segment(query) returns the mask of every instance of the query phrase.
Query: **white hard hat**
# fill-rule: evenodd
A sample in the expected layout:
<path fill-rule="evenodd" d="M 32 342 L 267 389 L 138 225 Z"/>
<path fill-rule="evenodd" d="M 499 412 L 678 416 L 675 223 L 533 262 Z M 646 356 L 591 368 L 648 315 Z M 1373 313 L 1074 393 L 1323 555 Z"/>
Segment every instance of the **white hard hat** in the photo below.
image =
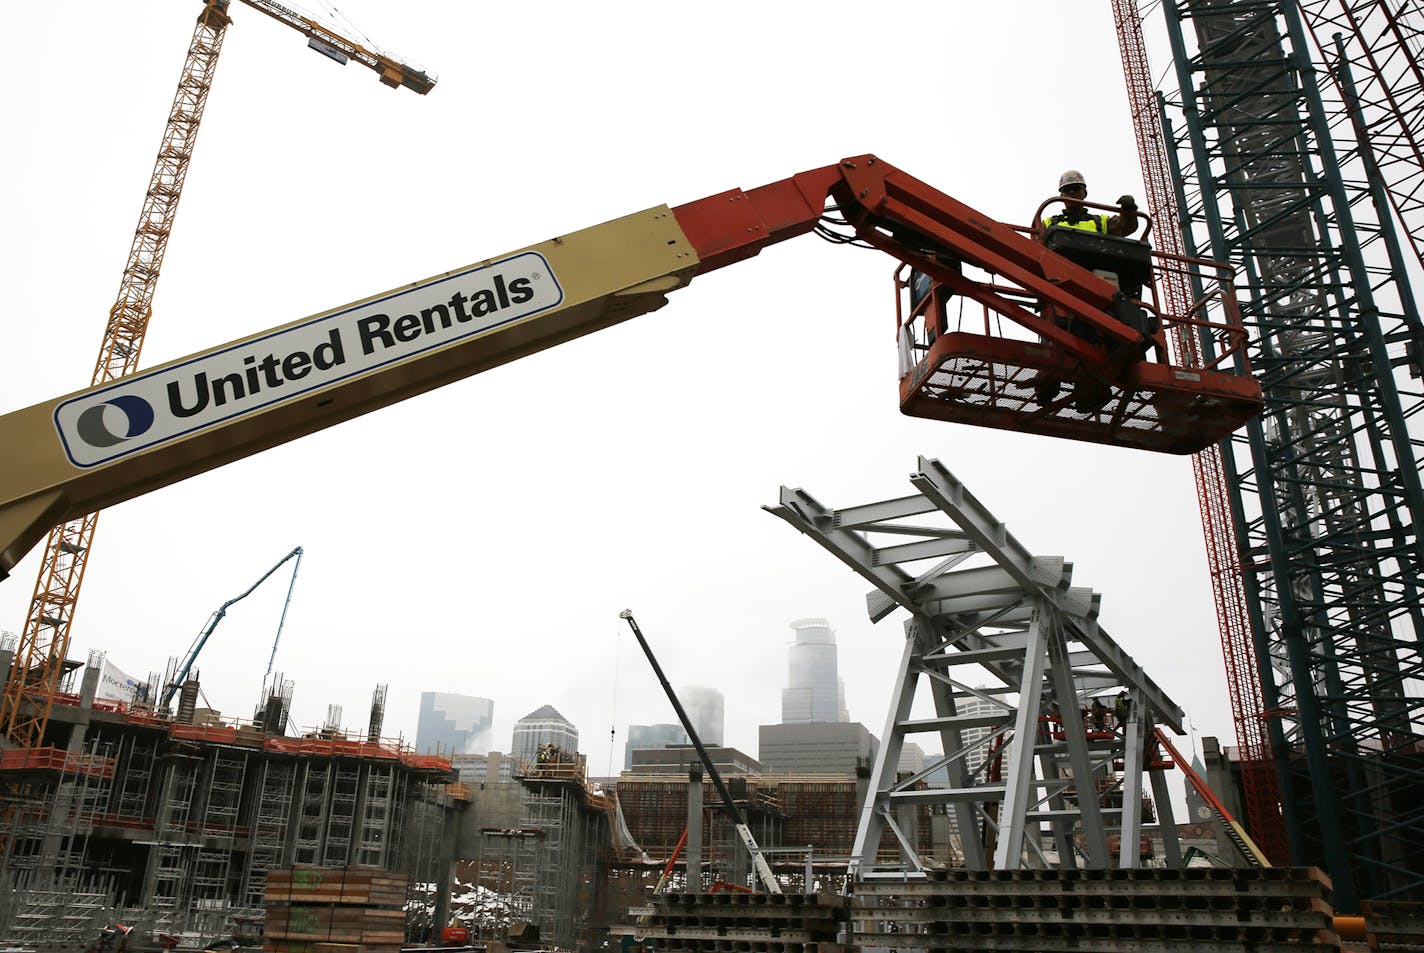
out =
<path fill-rule="evenodd" d="M 1059 191 L 1073 185 L 1083 185 L 1086 189 L 1086 184 L 1082 173 L 1077 170 L 1071 169 L 1066 171 L 1060 176 L 1059 183 Z"/>

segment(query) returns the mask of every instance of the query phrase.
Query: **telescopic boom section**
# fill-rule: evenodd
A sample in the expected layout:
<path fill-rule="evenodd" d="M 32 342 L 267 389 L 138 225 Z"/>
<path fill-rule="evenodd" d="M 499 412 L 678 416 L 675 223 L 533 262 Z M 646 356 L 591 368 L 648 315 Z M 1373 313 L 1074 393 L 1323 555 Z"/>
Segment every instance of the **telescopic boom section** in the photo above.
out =
<path fill-rule="evenodd" d="M 947 292 L 1009 319 L 1021 336 L 1012 339 L 986 324 L 978 334 L 953 329 L 919 304 L 896 313 L 904 412 L 985 426 L 1182 453 L 1224 437 L 1260 405 L 1255 381 L 1213 368 L 1182 369 L 1143 360 L 1146 351 L 1162 351 L 1162 330 L 1139 333 L 1118 319 L 1122 296 L 1106 281 L 1010 226 L 1002 225 L 868 155 L 749 191 L 734 190 L 672 209 L 662 205 L 398 288 L 155 368 L 0 417 L 0 445 L 12 451 L 0 471 L 0 575 L 6 572 L 55 523 L 106 507 L 418 394 L 660 308 L 695 276 L 754 256 L 765 246 L 838 223 L 850 225 L 855 237 L 935 279 L 937 300 Z M 1033 376 L 1054 376 L 1071 386 L 1090 382 L 1108 391 L 1107 403 L 1082 412 L 1058 400 L 1035 405 Z M 1236 329 L 1201 325 L 1235 343 Z M 990 277 L 970 279 L 967 268 Z"/>
<path fill-rule="evenodd" d="M 901 352 L 901 409 L 908 415 L 1178 454 L 1194 453 L 1221 440 L 1261 410 L 1261 387 L 1250 376 L 1230 270 L 1208 261 L 1152 252 L 1144 242 L 1134 243 L 1149 277 L 1143 300 L 1129 299 L 1104 276 L 1050 249 L 1035 232 L 1002 224 L 869 154 L 746 192 L 736 190 L 676 208 L 674 213 L 703 262 L 699 273 L 753 256 L 763 247 L 812 230 L 830 210 L 854 230 L 854 237 L 893 256 L 930 279 L 933 291 L 900 308 L 897 321 Z M 1170 313 L 1157 303 L 1152 274 L 1192 277 L 1209 290 L 1182 314 Z M 1167 362 L 1167 333 L 1212 338 L 1212 363 L 1176 367 Z M 949 326 L 947 303 L 954 298 L 975 304 L 984 317 L 975 330 Z M 897 288 L 908 292 L 910 282 L 897 279 Z"/>
<path fill-rule="evenodd" d="M 1105 352 L 989 285 L 963 279 L 959 263 L 969 264 L 1007 279 L 1068 315 L 1125 344 L 1142 345 L 1142 336 L 1109 316 L 1115 289 L 1105 280 L 1047 250 L 1043 244 L 980 213 L 873 156 L 861 156 L 748 191 L 735 190 L 675 208 L 673 212 L 701 260 L 699 274 L 754 256 L 764 247 L 812 231 L 830 207 L 844 217 L 861 240 L 926 273 L 958 293 L 978 300 L 1055 344 L 1058 349 L 1105 370 L 1109 363 Z"/>

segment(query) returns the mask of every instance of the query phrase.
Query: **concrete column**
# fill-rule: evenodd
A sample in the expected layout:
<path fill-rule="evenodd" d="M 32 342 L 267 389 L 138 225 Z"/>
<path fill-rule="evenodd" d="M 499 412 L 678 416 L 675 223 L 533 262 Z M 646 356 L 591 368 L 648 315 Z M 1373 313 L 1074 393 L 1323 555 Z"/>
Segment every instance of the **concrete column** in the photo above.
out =
<path fill-rule="evenodd" d="M 702 889 L 703 802 L 703 771 L 701 765 L 692 765 L 689 770 L 687 793 L 688 814 L 687 819 L 687 838 L 684 850 L 686 864 L 687 892 L 692 893 L 700 893 Z"/>
<path fill-rule="evenodd" d="M 138 905 L 147 907 L 151 904 L 156 884 L 159 846 L 171 836 L 170 829 L 174 789 L 176 781 L 177 767 L 173 761 L 155 758 L 154 772 L 161 772 L 161 778 L 157 781 L 160 792 L 154 826 L 154 842 L 149 849 L 145 865 L 145 871 Z"/>
<path fill-rule="evenodd" d="M 1182 854 L 1176 828 L 1170 793 L 1164 771 L 1160 770 L 1151 770 L 1149 776 L 1153 793 L 1156 821 L 1159 826 L 1162 837 L 1164 857 L 1169 868 L 1174 869 L 1182 867 Z"/>
<path fill-rule="evenodd" d="M 468 802 L 451 802 L 440 807 L 442 814 L 442 828 L 447 836 L 441 838 L 442 845 L 441 856 L 437 864 L 438 881 L 433 918 L 434 931 L 428 942 L 433 945 L 440 941 L 440 932 L 450 920 L 450 900 L 459 862 L 464 853 L 464 842 L 462 837 L 465 827 L 461 815 Z"/>
<path fill-rule="evenodd" d="M 918 807 L 914 804 L 902 804 L 895 809 L 895 822 L 907 841 L 914 846 L 914 857 L 905 856 L 905 850 L 901 847 L 901 855 L 905 862 L 913 869 L 920 861 L 919 854 L 920 832 Z M 901 775 L 897 772 L 897 782 L 905 779 L 909 775 Z"/>

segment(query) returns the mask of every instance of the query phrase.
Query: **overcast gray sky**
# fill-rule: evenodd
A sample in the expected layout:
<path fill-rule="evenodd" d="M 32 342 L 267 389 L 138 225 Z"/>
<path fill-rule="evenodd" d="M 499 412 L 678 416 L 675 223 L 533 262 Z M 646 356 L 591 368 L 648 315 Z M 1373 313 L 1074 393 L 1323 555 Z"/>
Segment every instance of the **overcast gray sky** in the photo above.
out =
<path fill-rule="evenodd" d="M 495 699 L 495 746 L 507 750 L 513 720 L 548 703 L 578 724 L 593 773 L 621 763 L 625 726 L 674 718 L 617 612 L 632 606 L 674 684 L 711 684 L 727 694 L 727 742 L 755 753 L 757 724 L 777 722 L 792 618 L 826 616 L 838 633 L 849 713 L 880 735 L 902 637 L 899 615 L 872 627 L 857 577 L 762 509 L 786 483 L 837 507 L 906 495 L 917 453 L 941 459 L 1033 551 L 1072 559 L 1077 583 L 1102 591 L 1104 624 L 1205 733 L 1232 736 L 1189 460 L 905 418 L 898 413 L 890 258 L 805 238 L 694 282 L 663 310 L 122 505 L 103 514 L 74 627 L 73 658 L 101 648 L 120 669 L 141 676 L 184 652 L 210 614 L 298 544 L 306 548 L 276 666 L 295 682 L 295 720 L 316 725 L 334 702 L 361 728 L 374 685 L 389 683 L 388 731 L 413 737 L 419 692 L 439 689 Z M 1142 192 L 1108 2 L 604 4 L 347 0 L 340 10 L 375 42 L 440 75 L 429 97 L 383 88 L 368 71 L 315 56 L 296 33 L 237 3 L 157 293 L 144 367 L 662 202 L 674 205 L 871 151 L 1001 221 L 1026 221 L 1066 166 L 1084 170 L 1095 199 Z M 0 5 L 10 79 L 0 96 L 4 343 L 0 347 L 0 413 L 87 386 L 199 5 L 189 0 Z M 251 715 L 287 588 L 284 575 L 233 609 L 198 662 L 207 698 L 229 715 Z M 33 552 L 0 587 L 0 629 L 20 630 L 39 563 Z"/>

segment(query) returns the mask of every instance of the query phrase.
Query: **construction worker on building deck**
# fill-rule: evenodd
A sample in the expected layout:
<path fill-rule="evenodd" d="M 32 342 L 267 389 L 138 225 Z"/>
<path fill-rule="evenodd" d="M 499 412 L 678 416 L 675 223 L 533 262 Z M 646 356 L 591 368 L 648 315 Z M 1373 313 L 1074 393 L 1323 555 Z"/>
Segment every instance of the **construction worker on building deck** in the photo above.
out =
<path fill-rule="evenodd" d="M 1098 214 L 1080 204 L 1088 194 L 1085 180 L 1081 172 L 1071 169 L 1064 172 L 1059 178 L 1059 194 L 1068 200 L 1060 212 L 1043 220 L 1044 229 L 1061 226 L 1081 229 L 1119 237 L 1129 237 L 1136 231 L 1139 222 L 1135 200 L 1129 193 L 1118 198 L 1119 215 Z"/>

